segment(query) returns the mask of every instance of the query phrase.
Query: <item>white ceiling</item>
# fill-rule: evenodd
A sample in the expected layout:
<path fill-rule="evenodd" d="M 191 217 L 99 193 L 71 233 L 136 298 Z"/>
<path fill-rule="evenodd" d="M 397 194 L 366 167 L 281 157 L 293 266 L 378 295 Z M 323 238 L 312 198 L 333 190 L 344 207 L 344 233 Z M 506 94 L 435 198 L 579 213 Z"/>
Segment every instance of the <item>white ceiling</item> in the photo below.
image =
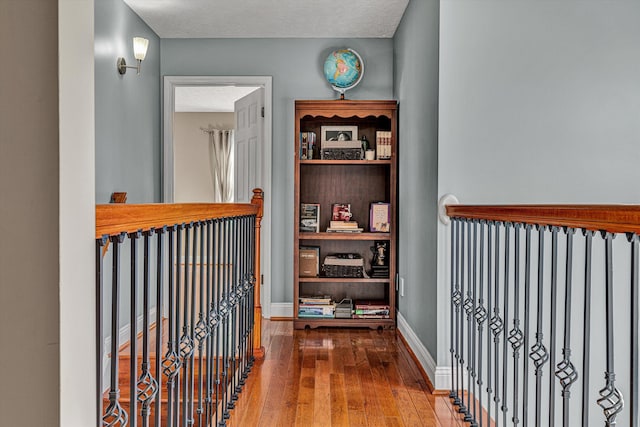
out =
<path fill-rule="evenodd" d="M 175 88 L 174 108 L 176 112 L 234 112 L 234 102 L 259 88 L 258 87 L 238 86 L 202 86 L 188 87 L 180 86 Z"/>
<path fill-rule="evenodd" d="M 392 38 L 410 0 L 150 0 L 124 0 L 157 34 L 161 38 Z"/>

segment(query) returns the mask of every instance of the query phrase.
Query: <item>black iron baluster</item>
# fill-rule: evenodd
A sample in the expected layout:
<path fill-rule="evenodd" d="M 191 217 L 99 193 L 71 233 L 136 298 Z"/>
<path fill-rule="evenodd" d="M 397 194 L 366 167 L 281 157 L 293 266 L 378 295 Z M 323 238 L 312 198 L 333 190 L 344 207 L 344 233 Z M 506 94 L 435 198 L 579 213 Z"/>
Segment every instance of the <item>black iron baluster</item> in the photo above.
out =
<path fill-rule="evenodd" d="M 523 359 L 523 427 L 528 427 L 528 405 L 529 401 L 528 397 L 529 385 L 528 369 L 529 365 L 526 352 L 529 347 L 530 321 L 530 285 L 531 263 L 531 233 L 533 226 L 527 223 L 525 226 L 526 233 L 525 250 L 525 267 L 524 288 L 525 292 L 524 311 L 524 328 L 523 341 L 522 345 L 525 352 Z"/>
<path fill-rule="evenodd" d="M 500 316 L 500 289 L 499 272 L 500 238 L 500 227 L 503 223 L 495 222 L 495 236 L 494 289 L 494 300 L 493 315 L 490 322 L 490 326 L 493 334 L 494 348 L 494 379 L 493 383 L 495 387 L 494 399 L 495 411 L 495 427 L 499 427 L 499 420 L 498 416 L 500 403 L 499 386 L 499 372 L 500 362 L 499 351 L 500 335 L 503 330 L 503 322 Z M 503 363 L 507 362 L 503 358 Z"/>
<path fill-rule="evenodd" d="M 492 305 L 493 301 L 492 294 L 492 259 L 493 247 L 492 232 L 494 225 L 494 221 L 488 221 L 487 234 L 487 311 L 487 315 L 492 312 Z M 487 413 L 487 426 L 491 426 L 492 419 L 491 416 L 491 403 L 493 390 L 492 387 L 492 353 L 491 338 L 492 334 L 491 321 L 489 321 L 487 332 L 487 405 L 486 409 Z"/>
<path fill-rule="evenodd" d="M 167 350 L 163 359 L 163 373 L 166 377 L 167 391 L 167 422 L 169 427 L 175 427 L 177 424 L 174 419 L 174 399 L 178 400 L 175 391 L 175 379 L 180 367 L 180 361 L 176 349 L 176 324 L 175 305 L 176 293 L 174 287 L 174 279 L 175 275 L 174 268 L 175 257 L 174 246 L 174 234 L 176 230 L 176 226 L 174 225 L 167 228 L 168 232 L 168 330 L 168 335 Z"/>
<path fill-rule="evenodd" d="M 156 285 L 156 355 L 155 378 L 157 379 L 158 389 L 156 393 L 155 414 L 155 427 L 161 427 L 161 422 L 162 412 L 161 407 L 162 373 L 162 329 L 163 299 L 163 278 L 164 270 L 163 265 L 164 249 L 163 244 L 164 234 L 167 230 L 166 226 L 155 229 L 157 238 Z"/>
<path fill-rule="evenodd" d="M 204 370 L 203 365 L 204 349 L 204 345 L 209 333 L 208 326 L 205 317 L 205 283 L 208 276 L 205 279 L 204 266 L 208 254 L 206 250 L 205 237 L 205 229 L 206 221 L 199 224 L 200 237 L 199 241 L 200 249 L 199 288 L 199 306 L 198 321 L 195 327 L 195 337 L 198 342 L 198 403 L 196 412 L 198 416 L 198 425 L 202 427 L 203 416 L 204 412 L 203 401 L 203 376 Z"/>
<path fill-rule="evenodd" d="M 137 384 L 138 391 L 137 396 L 138 401 L 142 404 L 141 411 L 142 423 L 144 427 L 149 427 L 150 406 L 157 393 L 158 385 L 157 381 L 152 375 L 150 369 L 149 338 L 150 284 L 150 273 L 149 242 L 150 238 L 154 233 L 154 228 L 143 232 L 144 240 L 144 257 L 143 280 L 143 306 L 142 357 L 141 372 Z"/>
<path fill-rule="evenodd" d="M 555 374 L 558 378 L 562 387 L 563 411 L 563 426 L 570 426 L 569 421 L 569 409 L 570 387 L 577 380 L 578 375 L 573 364 L 570 359 L 571 353 L 570 345 L 571 323 L 572 274 L 573 268 L 573 236 L 576 230 L 572 228 L 565 229 L 567 237 L 566 253 L 565 298 L 564 337 L 563 352 L 563 360 L 558 364 Z M 551 396 L 552 400 L 555 397 Z"/>
<path fill-rule="evenodd" d="M 464 309 L 466 314 L 467 324 L 467 403 L 464 421 L 469 422 L 473 421 L 471 401 L 472 375 L 473 358 L 472 351 L 472 333 L 473 329 L 472 322 L 473 303 L 472 288 L 472 258 L 471 254 L 472 242 L 472 234 L 471 227 L 474 220 L 469 220 L 467 223 L 467 288 L 466 297 L 464 303 Z"/>
<path fill-rule="evenodd" d="M 223 252 L 224 267 L 223 276 L 223 297 L 221 305 L 223 314 L 222 341 L 222 376 L 223 380 L 222 401 L 222 415 L 220 423 L 224 425 L 230 416 L 228 409 L 229 369 L 229 316 L 230 312 L 229 299 L 229 288 L 231 263 L 230 256 L 230 243 L 231 237 L 230 226 L 230 222 L 229 218 L 225 218 L 224 223 Z"/>
<path fill-rule="evenodd" d="M 137 427 L 137 398 L 133 398 L 137 395 L 137 383 L 138 379 L 137 370 L 137 359 L 138 355 L 137 344 L 137 324 L 138 290 L 137 247 L 137 241 L 142 235 L 142 231 L 138 231 L 129 234 L 130 242 L 130 271 L 131 275 L 130 282 L 130 298 L 131 302 L 130 309 L 130 382 L 130 405 L 129 410 L 131 427 Z"/>
<path fill-rule="evenodd" d="M 456 358 L 455 353 L 454 314 L 456 306 L 454 302 L 455 296 L 455 273 L 456 251 L 456 232 L 457 220 L 453 218 L 451 219 L 450 254 L 450 268 L 451 266 L 450 279 L 450 345 L 451 369 L 451 387 L 449 395 L 449 398 L 455 400 L 457 396 L 456 390 L 455 371 L 455 362 Z"/>
<path fill-rule="evenodd" d="M 184 258 L 185 267 L 184 272 L 183 301 L 183 314 L 182 335 L 180 341 L 180 354 L 182 358 L 182 380 L 183 384 L 182 397 L 182 425 L 186 426 L 191 419 L 190 406 L 191 406 L 189 398 L 190 375 L 191 357 L 193 353 L 193 343 L 189 331 L 189 302 L 190 280 L 188 264 L 192 260 L 190 240 L 193 223 L 189 223 L 184 226 L 185 233 Z"/>
<path fill-rule="evenodd" d="M 460 235 L 462 226 L 461 219 L 454 219 L 454 224 L 456 231 L 455 250 L 455 254 L 454 258 L 455 262 L 455 274 L 454 283 L 455 289 L 453 290 L 452 299 L 455 310 L 454 318 L 455 322 L 455 336 L 454 340 L 455 346 L 455 362 L 454 366 L 455 374 L 455 393 L 453 402 L 455 406 L 460 406 L 462 403 L 461 396 L 462 390 L 460 377 L 461 373 L 460 358 L 460 314 L 461 294 L 459 286 L 460 256 L 460 244 L 461 246 Z"/>
<path fill-rule="evenodd" d="M 103 271 L 104 267 L 103 260 L 103 249 L 107 243 L 108 237 L 104 236 L 96 240 L 95 256 L 96 264 L 96 307 L 95 305 L 96 313 L 96 364 L 97 368 L 96 375 L 96 383 L 97 413 L 96 426 L 101 426 L 103 423 L 102 417 L 104 408 L 103 401 L 103 378 L 102 380 L 104 347 L 103 340 L 103 300 L 104 302 L 103 292 L 104 288 L 103 283 Z"/>
<path fill-rule="evenodd" d="M 622 411 L 624 404 L 622 395 L 615 386 L 614 353 L 613 320 L 613 253 L 612 242 L 614 235 L 608 232 L 602 232 L 602 235 L 605 240 L 605 265 L 606 269 L 605 294 L 606 338 L 606 356 L 605 387 L 599 391 L 600 397 L 597 401 L 598 405 L 603 409 L 606 421 L 605 426 L 611 426 L 615 424 L 617 415 Z"/>
<path fill-rule="evenodd" d="M 223 250 L 223 240 L 225 236 L 224 231 L 224 220 L 217 220 L 218 237 L 217 242 L 217 261 L 216 265 L 217 273 L 216 272 L 217 279 L 215 288 L 216 292 L 216 308 L 218 315 L 218 321 L 216 337 L 215 363 L 216 379 L 216 397 L 215 401 L 216 415 L 215 424 L 218 425 L 222 420 L 222 415 L 219 410 L 221 406 L 222 396 L 221 390 L 222 384 L 222 337 L 223 331 L 222 324 L 223 320 L 222 309 L 223 271 L 224 267 Z"/>
<path fill-rule="evenodd" d="M 545 226 L 538 226 L 538 268 L 537 311 L 536 342 L 531 348 L 529 356 L 534 361 L 536 380 L 536 405 L 535 426 L 542 426 L 541 416 L 542 382 L 543 371 L 542 368 L 547 361 L 549 357 L 548 353 L 543 343 L 543 291 L 544 279 L 543 275 L 544 269 L 544 240 Z"/>
<path fill-rule="evenodd" d="M 509 266 L 510 244 L 510 228 L 512 224 L 509 222 L 504 222 L 505 232 L 504 273 L 504 294 L 503 298 L 504 304 L 504 309 L 503 322 L 508 322 L 509 316 Z M 502 404 L 501 408 L 503 416 L 503 424 L 507 426 L 507 414 L 508 410 L 507 403 L 507 392 L 508 370 L 508 344 L 509 338 L 505 327 L 504 332 L 505 336 L 503 340 L 502 369 Z"/>
<path fill-rule="evenodd" d="M 477 324 L 473 325 L 475 321 L 475 316 L 477 293 L 477 226 L 478 220 L 473 220 L 473 248 L 469 255 L 470 256 L 469 260 L 472 265 L 472 276 L 473 288 L 471 288 L 471 282 L 469 282 L 471 298 L 471 316 L 470 328 L 472 356 L 471 357 L 471 380 L 469 386 L 470 392 L 473 385 L 473 413 L 470 425 L 472 427 L 477 427 L 477 402 L 476 398 L 477 394 L 476 379 L 477 348 L 476 337 Z M 471 253 L 473 254 L 473 259 L 471 262 Z"/>
<path fill-rule="evenodd" d="M 477 305 L 475 311 L 475 315 L 478 331 L 478 371 L 477 376 L 479 411 L 479 423 L 480 427 L 483 427 L 483 419 L 482 415 L 483 403 L 482 395 L 483 377 L 483 325 L 487 318 L 487 311 L 484 306 L 484 253 L 485 255 L 484 230 L 486 221 L 482 220 L 480 223 L 480 248 L 479 271 L 479 292 L 477 296 Z"/>
<path fill-rule="evenodd" d="M 119 339 L 119 311 L 120 303 L 119 299 L 120 293 L 120 247 L 126 236 L 125 232 L 118 235 L 110 237 L 112 249 L 112 301 L 111 324 L 111 355 L 110 378 L 109 403 L 105 413 L 102 417 L 102 424 L 107 427 L 126 426 L 129 418 L 128 414 L 121 406 L 119 402 L 120 392 L 118 387 Z"/>
<path fill-rule="evenodd" d="M 460 404 L 457 412 L 464 414 L 466 419 L 468 411 L 464 403 L 464 368 L 465 364 L 464 357 L 464 304 L 460 311 L 460 318 L 459 322 L 460 330 L 460 382 L 461 380 L 460 389 L 461 391 Z M 461 225 L 461 237 L 460 260 L 460 292 L 461 304 L 463 303 L 463 299 L 465 292 L 465 281 L 464 277 L 465 267 L 465 230 L 468 220 L 464 219 Z"/>
<path fill-rule="evenodd" d="M 638 337 L 639 317 L 638 296 L 639 272 L 638 235 L 634 233 L 628 233 L 627 237 L 631 247 L 631 280 L 630 284 L 631 312 L 631 320 L 630 329 L 631 333 L 630 342 L 630 388 L 631 392 L 630 413 L 630 426 L 636 426 L 640 425 L 638 410 L 638 400 L 639 396 L 638 383 L 638 377 L 639 369 L 638 365 L 639 349 Z"/>
<path fill-rule="evenodd" d="M 550 331 L 549 366 L 550 370 L 549 393 L 549 426 L 552 427 L 555 425 L 555 382 L 553 378 L 555 363 L 556 350 L 557 306 L 557 261 L 558 255 L 557 246 L 559 227 L 553 226 L 551 228 L 552 237 L 551 270 L 551 276 Z"/>
<path fill-rule="evenodd" d="M 590 371 L 589 367 L 590 363 L 590 331 L 591 309 L 591 271 L 592 249 L 592 239 L 595 233 L 593 231 L 583 230 L 585 238 L 585 273 L 584 296 L 584 315 L 583 338 L 583 354 L 582 409 L 582 427 L 588 427 L 589 423 L 589 389 Z"/>
<path fill-rule="evenodd" d="M 174 426 L 179 427 L 181 419 L 180 411 L 181 405 L 181 389 L 183 377 L 187 377 L 180 371 L 185 372 L 185 360 L 183 356 L 181 332 L 182 308 L 182 299 L 185 277 L 182 271 L 182 263 L 184 258 L 182 240 L 183 242 L 183 234 L 186 234 L 186 224 L 177 224 L 176 255 L 177 260 L 176 265 L 176 283 L 175 326 L 175 336 L 177 351 L 179 358 L 178 370 L 176 374 L 175 388 L 174 411 Z"/>
<path fill-rule="evenodd" d="M 211 347 L 212 321 L 211 313 L 212 283 L 212 236 L 212 220 L 206 220 L 206 239 L 207 255 L 205 259 L 207 264 L 206 270 L 205 305 L 206 314 L 205 319 L 208 331 L 205 343 L 204 354 L 205 352 L 205 367 L 206 371 L 205 380 L 205 425 L 208 426 L 211 418 L 211 398 L 212 394 L 211 385 Z"/>
<path fill-rule="evenodd" d="M 194 222 L 193 227 L 191 261 L 191 280 L 189 294 L 190 292 L 190 313 L 188 333 L 189 339 L 191 343 L 191 350 L 189 358 L 189 388 L 188 392 L 189 406 L 189 413 L 188 420 L 192 426 L 195 422 L 195 415 L 194 411 L 195 401 L 195 323 L 196 301 L 195 301 L 198 278 L 197 273 L 197 254 L 198 232 L 200 226 L 200 222 Z"/>
<path fill-rule="evenodd" d="M 519 372 L 518 368 L 520 355 L 519 352 L 523 344 L 523 333 L 520 327 L 520 307 L 519 303 L 520 299 L 520 234 L 521 224 L 517 223 L 514 226 L 514 312 L 513 327 L 509 335 L 509 341 L 511 344 L 513 352 L 514 365 L 513 398 L 513 415 L 512 420 L 514 425 L 519 424 L 518 412 L 519 392 Z"/>
<path fill-rule="evenodd" d="M 231 255 L 232 259 L 232 275 L 230 283 L 230 314 L 231 318 L 230 327 L 230 370 L 231 374 L 230 383 L 230 398 L 228 404 L 229 411 L 234 408 L 237 395 L 235 391 L 236 375 L 236 358 L 235 349 L 236 345 L 237 315 L 237 297 L 236 290 L 238 274 L 238 262 L 237 258 L 238 242 L 238 219 L 234 218 L 231 223 L 232 227 Z"/>

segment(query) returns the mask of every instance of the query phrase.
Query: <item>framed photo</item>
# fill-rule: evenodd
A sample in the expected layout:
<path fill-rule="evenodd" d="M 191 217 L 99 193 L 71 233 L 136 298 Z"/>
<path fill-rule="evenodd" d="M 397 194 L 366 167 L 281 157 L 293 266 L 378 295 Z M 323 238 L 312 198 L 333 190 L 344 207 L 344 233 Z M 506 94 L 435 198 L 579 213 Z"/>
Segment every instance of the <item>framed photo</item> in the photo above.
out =
<path fill-rule="evenodd" d="M 321 126 L 321 148 L 358 148 L 362 146 L 358 138 L 358 126 Z"/>
<path fill-rule="evenodd" d="M 351 205 L 343 203 L 333 203 L 332 206 L 332 214 L 331 221 L 351 221 L 352 216 L 351 209 Z"/>
<path fill-rule="evenodd" d="M 370 204 L 370 222 L 369 224 L 371 232 L 384 232 L 386 233 L 390 232 L 390 204 L 383 202 L 376 202 Z"/>
<path fill-rule="evenodd" d="M 300 217 L 299 232 L 309 232 L 318 233 L 320 230 L 320 204 L 316 203 L 301 203 L 300 210 Z"/>

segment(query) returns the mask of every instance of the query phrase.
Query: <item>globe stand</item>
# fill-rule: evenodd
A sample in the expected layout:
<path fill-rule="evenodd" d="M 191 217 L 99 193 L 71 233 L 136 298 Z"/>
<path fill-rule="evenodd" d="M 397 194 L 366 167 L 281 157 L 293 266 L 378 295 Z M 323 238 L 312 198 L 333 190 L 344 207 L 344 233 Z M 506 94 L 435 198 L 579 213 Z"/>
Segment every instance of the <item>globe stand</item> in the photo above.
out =
<path fill-rule="evenodd" d="M 345 100 L 344 92 L 342 92 L 341 91 L 339 100 Z"/>

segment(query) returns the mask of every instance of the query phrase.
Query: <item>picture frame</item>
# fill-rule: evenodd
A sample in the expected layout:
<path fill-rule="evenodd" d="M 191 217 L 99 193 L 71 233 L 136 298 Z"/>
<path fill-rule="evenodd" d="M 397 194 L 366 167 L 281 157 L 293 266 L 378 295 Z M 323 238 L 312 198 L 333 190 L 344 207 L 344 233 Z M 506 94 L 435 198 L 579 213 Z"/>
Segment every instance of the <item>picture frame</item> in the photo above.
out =
<path fill-rule="evenodd" d="M 320 230 L 320 203 L 301 203 L 300 208 L 300 216 L 299 232 L 307 232 L 318 233 Z"/>
<path fill-rule="evenodd" d="M 321 148 L 357 148 L 361 147 L 361 143 L 358 139 L 358 126 L 321 126 Z"/>
<path fill-rule="evenodd" d="M 389 233 L 391 228 L 390 203 L 382 202 L 375 202 L 370 205 L 370 218 L 369 228 L 371 232 L 382 232 Z"/>

